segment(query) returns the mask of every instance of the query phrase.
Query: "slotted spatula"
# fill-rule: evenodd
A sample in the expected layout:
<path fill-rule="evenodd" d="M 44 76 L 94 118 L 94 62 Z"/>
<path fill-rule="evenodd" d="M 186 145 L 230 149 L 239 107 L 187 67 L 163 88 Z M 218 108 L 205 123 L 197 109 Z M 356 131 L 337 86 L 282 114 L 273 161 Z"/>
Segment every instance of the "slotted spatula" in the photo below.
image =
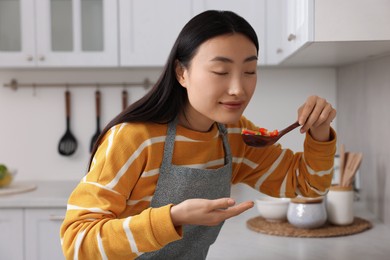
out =
<path fill-rule="evenodd" d="M 92 152 L 94 146 L 98 138 L 101 133 L 100 126 L 100 105 L 101 95 L 99 90 L 98 89 L 95 93 L 96 109 L 96 131 L 91 140 L 90 147 L 90 152 Z"/>
<path fill-rule="evenodd" d="M 70 129 L 70 93 L 67 89 L 65 92 L 66 116 L 66 131 L 62 138 L 61 137 L 60 141 L 58 145 L 58 151 L 61 155 L 68 156 L 73 155 L 77 148 L 77 141 Z"/>

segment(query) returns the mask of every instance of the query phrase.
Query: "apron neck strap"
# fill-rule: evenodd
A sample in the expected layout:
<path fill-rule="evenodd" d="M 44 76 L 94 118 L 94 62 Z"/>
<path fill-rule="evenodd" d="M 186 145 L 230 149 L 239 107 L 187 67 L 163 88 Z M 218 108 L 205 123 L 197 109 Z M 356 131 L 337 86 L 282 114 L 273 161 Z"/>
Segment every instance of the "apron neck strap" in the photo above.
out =
<path fill-rule="evenodd" d="M 173 154 L 175 138 L 176 136 L 176 127 L 178 122 L 178 118 L 176 117 L 175 119 L 168 123 L 167 135 L 166 138 L 164 148 L 164 152 L 162 166 L 163 167 L 172 163 Z M 225 163 L 229 162 L 231 157 L 230 145 L 229 144 L 227 136 L 227 130 L 224 124 L 219 123 L 217 124 L 221 137 L 222 137 L 225 154 Z"/>

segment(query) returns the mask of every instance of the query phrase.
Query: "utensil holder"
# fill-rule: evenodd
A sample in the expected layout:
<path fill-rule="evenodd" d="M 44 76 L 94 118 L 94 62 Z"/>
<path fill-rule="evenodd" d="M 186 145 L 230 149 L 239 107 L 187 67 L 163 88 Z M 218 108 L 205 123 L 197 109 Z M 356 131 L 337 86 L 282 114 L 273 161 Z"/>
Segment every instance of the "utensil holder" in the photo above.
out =
<path fill-rule="evenodd" d="M 354 197 L 354 192 L 352 186 L 345 187 L 343 186 L 331 186 L 326 196 L 326 206 L 328 218 L 329 222 L 336 225 L 348 225 L 352 223 L 354 219 L 354 211 L 353 207 Z"/>

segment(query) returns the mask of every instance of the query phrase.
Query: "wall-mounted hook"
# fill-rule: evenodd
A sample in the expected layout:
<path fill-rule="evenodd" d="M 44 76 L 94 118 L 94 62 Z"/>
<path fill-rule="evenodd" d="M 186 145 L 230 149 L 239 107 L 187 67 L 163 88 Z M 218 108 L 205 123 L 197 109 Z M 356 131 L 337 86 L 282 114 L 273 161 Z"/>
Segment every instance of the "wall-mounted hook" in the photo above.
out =
<path fill-rule="evenodd" d="M 9 85 L 12 90 L 16 91 L 18 87 L 18 83 L 16 79 L 12 79 Z"/>

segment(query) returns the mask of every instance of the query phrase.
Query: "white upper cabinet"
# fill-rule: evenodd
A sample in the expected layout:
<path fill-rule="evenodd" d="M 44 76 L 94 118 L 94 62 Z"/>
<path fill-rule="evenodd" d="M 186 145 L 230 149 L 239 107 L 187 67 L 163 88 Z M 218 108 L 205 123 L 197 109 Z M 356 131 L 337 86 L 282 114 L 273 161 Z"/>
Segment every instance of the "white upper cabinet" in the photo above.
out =
<path fill-rule="evenodd" d="M 369 3 L 365 0 L 267 0 L 267 52 L 269 65 L 330 66 L 337 66 L 349 64 L 383 55 L 390 52 L 390 31 L 386 25 L 390 23 L 390 0 L 374 0 Z"/>
<path fill-rule="evenodd" d="M 233 0 L 196 0 L 194 7 L 195 14 L 202 12 L 206 10 L 227 10 L 232 11 L 236 13 L 246 19 L 252 26 L 256 32 L 259 42 L 259 57 L 258 64 L 263 65 L 267 63 L 265 37 L 265 31 L 266 13 L 265 6 L 266 0 L 239 0 L 241 1 Z"/>
<path fill-rule="evenodd" d="M 117 2 L 109 0 L 0 0 L 0 67 L 91 67 L 118 66 L 118 41 Z"/>
<path fill-rule="evenodd" d="M 192 7 L 193 1 L 174 0 L 166 0 L 162 1 L 150 0 L 119 0 L 120 39 L 120 66 L 163 66 L 167 59 L 170 51 L 179 33 L 184 25 L 193 16 Z"/>
<path fill-rule="evenodd" d="M 34 15 L 31 13 L 34 8 L 34 1 L 28 0 L 0 0 L 0 66 L 3 67 L 26 66 L 34 66 L 35 62 L 33 60 L 35 57 L 35 38 Z"/>
<path fill-rule="evenodd" d="M 195 15 L 206 10 L 214 9 L 219 10 L 229 10 L 233 11 L 247 19 L 252 25 L 258 34 L 260 45 L 260 64 L 265 64 L 265 44 L 264 37 L 265 7 L 264 9 L 265 0 L 243 0 L 239 1 L 233 0 L 167 0 L 163 1 L 151 0 L 119 0 L 120 34 L 120 66 L 163 66 L 167 59 L 170 51 L 179 33 L 185 24 Z"/>
<path fill-rule="evenodd" d="M 311 41 L 313 37 L 313 22 L 312 17 L 314 4 L 313 1 L 307 0 L 268 0 L 266 5 L 267 13 L 267 40 L 266 44 L 268 61 L 267 61 L 268 65 L 276 65 L 291 55 L 309 41 Z"/>

